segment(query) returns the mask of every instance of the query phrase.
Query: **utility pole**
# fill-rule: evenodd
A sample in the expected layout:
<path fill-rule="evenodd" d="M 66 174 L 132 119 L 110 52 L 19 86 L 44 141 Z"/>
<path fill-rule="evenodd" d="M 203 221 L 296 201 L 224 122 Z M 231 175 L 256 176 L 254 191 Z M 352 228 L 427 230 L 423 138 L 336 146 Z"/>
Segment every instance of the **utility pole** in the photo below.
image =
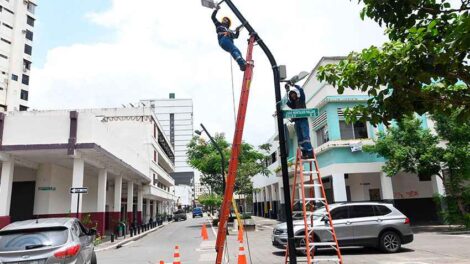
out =
<path fill-rule="evenodd" d="M 266 55 L 272 67 L 275 89 L 275 100 L 277 116 L 278 130 L 280 149 L 281 166 L 282 170 L 284 201 L 285 199 L 285 210 L 288 238 L 288 242 L 289 260 L 291 264 L 297 264 L 295 245 L 293 227 L 289 181 L 287 161 L 287 151 L 285 139 L 284 123 L 282 114 L 281 103 L 282 98 L 281 93 L 281 87 L 280 83 L 281 79 L 280 74 L 279 67 L 273 55 L 267 46 L 259 36 L 254 29 L 244 17 L 238 9 L 232 2 L 231 0 L 223 0 L 237 17 L 251 35 L 255 36 L 256 43 L 259 45 Z"/>

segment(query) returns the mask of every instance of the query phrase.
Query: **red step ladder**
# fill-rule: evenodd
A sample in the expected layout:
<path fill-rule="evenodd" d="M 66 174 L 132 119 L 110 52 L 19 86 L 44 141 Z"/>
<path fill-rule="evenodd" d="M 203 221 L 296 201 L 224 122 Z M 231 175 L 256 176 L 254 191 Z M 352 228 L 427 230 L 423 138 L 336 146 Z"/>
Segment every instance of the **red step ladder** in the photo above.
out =
<path fill-rule="evenodd" d="M 221 264 L 222 262 L 224 248 L 224 244 L 226 239 L 226 226 L 230 210 L 234 189 L 239 157 L 240 148 L 241 146 L 246 114 L 248 102 L 251 80 L 252 80 L 254 64 L 252 58 L 253 49 L 255 42 L 255 36 L 251 35 L 249 39 L 246 59 L 247 65 L 244 75 L 240 99 L 232 147 L 231 156 L 229 163 L 228 174 L 226 182 L 226 186 L 221 210 L 221 214 L 219 217 L 218 231 L 216 243 L 216 249 L 217 253 L 216 264 Z"/>

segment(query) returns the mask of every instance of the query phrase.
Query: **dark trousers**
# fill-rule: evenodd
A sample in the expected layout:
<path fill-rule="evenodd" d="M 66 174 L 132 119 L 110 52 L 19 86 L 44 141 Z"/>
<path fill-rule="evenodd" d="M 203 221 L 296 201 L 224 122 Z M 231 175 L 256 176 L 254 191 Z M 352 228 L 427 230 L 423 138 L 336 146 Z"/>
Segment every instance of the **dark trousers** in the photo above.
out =
<path fill-rule="evenodd" d="M 295 122 L 295 129 L 297 136 L 298 142 L 299 148 L 300 146 L 303 155 L 306 155 L 312 153 L 313 149 L 310 140 L 310 132 L 309 126 L 308 119 L 304 118 L 299 118 L 294 120 Z"/>

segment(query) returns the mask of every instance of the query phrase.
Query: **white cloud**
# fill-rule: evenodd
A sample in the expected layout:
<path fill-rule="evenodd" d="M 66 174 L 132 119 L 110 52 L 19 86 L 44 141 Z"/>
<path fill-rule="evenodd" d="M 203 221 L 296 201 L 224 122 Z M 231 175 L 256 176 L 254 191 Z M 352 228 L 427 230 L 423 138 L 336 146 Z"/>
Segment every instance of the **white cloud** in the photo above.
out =
<path fill-rule="evenodd" d="M 212 131 L 223 131 L 231 141 L 233 130 L 233 114 L 229 56 L 218 47 L 214 27 L 210 19 L 211 11 L 202 7 L 199 0 L 164 1 L 160 0 L 113 0 L 111 9 L 101 13 L 87 14 L 87 18 L 99 25 L 115 31 L 116 39 L 108 43 L 80 44 L 54 48 L 48 51 L 46 62 L 43 67 L 33 69 L 32 77 L 31 104 L 33 108 L 65 108 L 110 107 L 149 98 L 166 98 L 170 92 L 175 92 L 178 98 L 194 98 L 195 125 L 202 122 Z M 384 40 L 382 30 L 372 22 L 364 22 L 359 19 L 359 8 L 356 3 L 345 0 L 299 0 L 295 1 L 275 0 L 237 0 L 236 4 L 274 53 L 279 64 L 286 64 L 290 75 L 302 70 L 310 70 L 323 55 L 343 55 L 352 50 L 361 49 L 373 44 L 378 45 Z M 275 107 L 271 67 L 260 49 L 255 47 L 254 59 L 256 64 L 248 111 L 244 139 L 258 145 L 271 136 L 274 130 L 273 114 Z M 238 103 L 242 75 L 234 64 L 235 78 L 235 92 Z M 236 44 L 246 53 L 246 30 Z M 224 5 L 219 15 L 232 15 Z"/>

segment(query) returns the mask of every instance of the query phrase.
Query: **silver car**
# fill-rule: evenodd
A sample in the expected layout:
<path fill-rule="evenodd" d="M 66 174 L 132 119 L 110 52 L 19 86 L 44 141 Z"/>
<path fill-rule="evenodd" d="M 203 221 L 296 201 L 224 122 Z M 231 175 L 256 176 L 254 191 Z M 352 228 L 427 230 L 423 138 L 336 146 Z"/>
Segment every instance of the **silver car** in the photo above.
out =
<path fill-rule="evenodd" d="M 402 244 L 406 244 L 413 241 L 413 235 L 410 225 L 410 220 L 391 204 L 374 202 L 370 202 L 362 203 L 350 203 L 334 204 L 330 205 L 330 210 L 335 230 L 338 240 L 339 246 L 353 246 L 376 247 L 387 253 L 392 253 L 396 252 L 400 249 Z M 328 230 L 328 217 L 325 216 L 325 207 L 314 210 L 314 242 L 325 242 L 332 241 L 332 237 Z M 272 235 L 272 242 L 275 247 L 284 249 L 287 243 L 287 226 L 285 222 L 276 226 Z M 300 238 L 304 233 L 304 224 L 303 220 L 296 220 L 294 223 L 294 235 L 300 237 L 296 239 L 296 245 L 300 247 L 305 246 L 305 238 Z"/>
<path fill-rule="evenodd" d="M 97 230 L 85 228 L 76 218 L 49 218 L 43 219 L 21 221 L 12 223 L 0 230 L 0 263 L 5 264 L 50 264 L 54 263 L 69 264 L 96 264 L 97 260 L 94 250 L 94 242 Z"/>

